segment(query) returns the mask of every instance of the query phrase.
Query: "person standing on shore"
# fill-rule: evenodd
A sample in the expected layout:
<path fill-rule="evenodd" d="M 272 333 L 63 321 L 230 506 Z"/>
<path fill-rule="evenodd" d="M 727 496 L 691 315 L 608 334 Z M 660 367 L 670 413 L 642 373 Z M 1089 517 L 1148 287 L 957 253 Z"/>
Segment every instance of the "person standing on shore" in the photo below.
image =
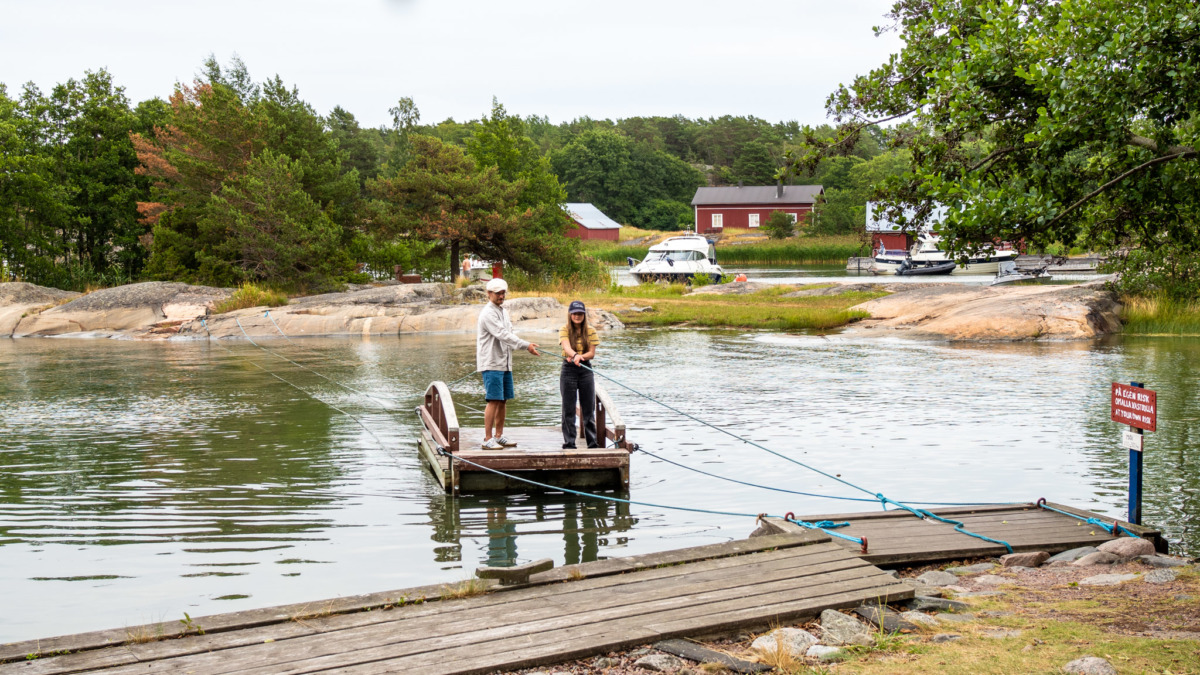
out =
<path fill-rule="evenodd" d="M 489 301 L 479 315 L 477 326 L 477 371 L 481 372 L 485 391 L 484 430 L 486 434 L 481 448 L 495 450 L 518 445 L 503 436 L 507 401 L 515 397 L 512 369 L 512 355 L 515 349 L 525 349 L 535 356 L 540 356 L 537 344 L 521 340 L 515 333 L 509 316 L 503 305 L 507 291 L 507 283 L 502 279 L 492 279 L 485 285 Z"/>
<path fill-rule="evenodd" d="M 570 303 L 568 311 L 568 322 L 559 331 L 560 344 L 564 361 L 560 373 L 560 391 L 562 398 L 562 428 L 564 440 L 563 449 L 572 449 L 576 447 L 575 415 L 577 401 L 580 412 L 581 425 L 588 448 L 599 448 L 595 418 L 595 393 L 594 374 L 588 366 L 595 355 L 599 342 L 595 329 L 588 325 L 586 308 L 583 302 L 577 300 Z"/>

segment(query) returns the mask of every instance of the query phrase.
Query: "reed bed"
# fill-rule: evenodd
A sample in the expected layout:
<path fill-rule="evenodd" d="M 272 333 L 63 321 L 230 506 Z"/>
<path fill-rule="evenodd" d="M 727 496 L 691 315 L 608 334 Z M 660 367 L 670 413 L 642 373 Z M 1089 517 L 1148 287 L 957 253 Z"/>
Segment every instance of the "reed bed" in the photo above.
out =
<path fill-rule="evenodd" d="M 851 292 L 838 295 L 789 298 L 782 295 L 798 288 L 793 286 L 780 286 L 745 295 L 689 294 L 687 287 L 680 284 L 646 284 L 633 287 L 614 287 L 606 292 L 552 294 L 564 304 L 576 299 L 582 300 L 591 307 L 599 307 L 614 312 L 628 326 L 687 326 L 707 328 L 742 328 L 793 331 L 825 331 L 843 326 L 868 317 L 867 313 L 849 308 L 886 293 Z"/>
<path fill-rule="evenodd" d="M 1140 335 L 1200 336 L 1200 300 L 1178 300 L 1162 297 L 1149 297 L 1127 296 L 1122 298 L 1122 317 L 1125 334 Z"/>

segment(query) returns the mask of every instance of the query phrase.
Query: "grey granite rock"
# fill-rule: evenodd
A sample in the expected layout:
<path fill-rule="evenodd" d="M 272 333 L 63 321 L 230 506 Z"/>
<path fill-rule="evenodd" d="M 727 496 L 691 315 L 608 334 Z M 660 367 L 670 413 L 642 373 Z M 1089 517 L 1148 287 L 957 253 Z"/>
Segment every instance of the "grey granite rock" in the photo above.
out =
<path fill-rule="evenodd" d="M 820 640 L 809 632 L 797 628 L 785 627 L 774 630 L 754 640 L 750 648 L 760 652 L 774 653 L 779 652 L 786 653 L 794 657 L 804 656 L 810 646 L 817 644 Z"/>
<path fill-rule="evenodd" d="M 971 605 L 958 601 L 922 596 L 918 596 L 907 602 L 908 609 L 920 611 L 925 610 L 941 610 L 964 611 L 970 609 Z"/>
<path fill-rule="evenodd" d="M 1166 568 L 1183 567 L 1189 565 L 1188 561 L 1184 559 L 1157 555 L 1144 555 L 1138 556 L 1138 560 L 1152 566 L 1162 568 Z"/>
<path fill-rule="evenodd" d="M 1119 537 L 1119 538 L 1106 542 L 1097 547 L 1100 551 L 1110 553 L 1122 558 L 1131 558 L 1143 555 L 1151 555 L 1155 554 L 1155 549 L 1153 544 L 1146 539 L 1130 537 Z"/>
<path fill-rule="evenodd" d="M 1063 562 L 1072 562 L 1088 554 L 1099 551 L 1096 547 L 1086 546 L 1068 550 L 1052 556 L 1046 560 L 1043 564 Z"/>
<path fill-rule="evenodd" d="M 821 661 L 827 661 L 835 659 L 841 654 L 843 650 L 837 647 L 824 645 L 813 645 L 806 651 L 806 656 L 816 658 Z"/>
<path fill-rule="evenodd" d="M 643 657 L 634 662 L 634 666 L 657 672 L 670 673 L 682 669 L 686 664 L 684 661 L 674 656 L 663 654 L 652 654 Z"/>
<path fill-rule="evenodd" d="M 1023 631 L 1018 629 L 1005 629 L 997 628 L 995 629 L 988 629 L 983 631 L 982 636 L 986 638 L 999 639 L 1019 637 L 1023 634 Z"/>
<path fill-rule="evenodd" d="M 1122 558 L 1112 553 L 1102 551 L 1098 551 L 1086 555 L 1076 560 L 1071 564 L 1075 566 L 1083 566 L 1104 564 L 1109 565 L 1118 563 Z"/>
<path fill-rule="evenodd" d="M 931 642 L 936 643 L 944 643 L 962 639 L 962 636 L 958 634 L 952 634 L 944 633 L 935 635 L 931 638 Z"/>
<path fill-rule="evenodd" d="M 1176 580 L 1180 572 L 1179 568 L 1163 568 L 1156 569 L 1147 573 L 1142 577 L 1144 582 L 1156 584 L 1169 583 Z"/>
<path fill-rule="evenodd" d="M 1078 583 L 1081 585 L 1111 586 L 1137 578 L 1136 574 L 1102 574 L 1083 579 Z"/>
<path fill-rule="evenodd" d="M 942 571 L 930 571 L 918 576 L 917 580 L 921 583 L 931 586 L 945 586 L 957 583 L 957 577 L 950 573 Z"/>
<path fill-rule="evenodd" d="M 900 614 L 901 618 L 910 623 L 916 625 L 929 627 L 938 625 L 939 622 L 933 616 L 919 611 L 905 611 Z"/>
<path fill-rule="evenodd" d="M 996 586 L 1008 583 L 1012 583 L 1013 580 L 995 575 L 982 575 L 974 579 L 975 583 L 979 585 L 990 586 Z"/>
<path fill-rule="evenodd" d="M 820 616 L 820 624 L 822 632 L 822 642 L 832 646 L 849 645 L 863 645 L 872 643 L 871 630 L 867 625 L 855 618 L 834 610 L 824 610 Z"/>
<path fill-rule="evenodd" d="M 953 623 L 968 623 L 976 620 L 976 615 L 972 613 L 950 613 L 944 612 L 936 615 L 936 618 L 941 621 Z"/>
<path fill-rule="evenodd" d="M 1090 656 L 1086 656 L 1067 663 L 1063 668 L 1063 672 L 1079 675 L 1117 675 L 1118 671 L 1106 660 L 1102 658 Z"/>
<path fill-rule="evenodd" d="M 999 560 L 1004 567 L 1038 567 L 1050 558 L 1050 554 L 1041 550 L 1036 552 L 1029 552 L 1015 553 L 1002 556 Z"/>

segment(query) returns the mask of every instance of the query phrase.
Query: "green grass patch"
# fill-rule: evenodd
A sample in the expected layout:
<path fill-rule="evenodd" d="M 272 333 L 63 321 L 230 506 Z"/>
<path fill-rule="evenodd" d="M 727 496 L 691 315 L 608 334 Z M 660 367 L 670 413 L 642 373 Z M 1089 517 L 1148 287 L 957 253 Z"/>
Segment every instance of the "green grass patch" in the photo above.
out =
<path fill-rule="evenodd" d="M 683 284 L 644 284 L 631 287 L 614 287 L 604 293 L 564 294 L 555 296 L 564 304 L 575 299 L 612 311 L 629 326 L 688 326 L 710 328 L 746 328 L 791 331 L 824 331 L 840 327 L 869 316 L 866 312 L 848 309 L 856 305 L 887 293 L 851 292 L 838 295 L 788 298 L 781 296 L 799 288 L 816 288 L 816 285 L 800 287 L 783 285 L 744 295 L 692 294 Z M 648 306 L 653 309 L 637 312 L 629 311 L 631 305 Z"/>
<path fill-rule="evenodd" d="M 1183 301 L 1162 297 L 1147 297 L 1127 296 L 1122 298 L 1122 310 L 1121 315 L 1125 334 L 1144 335 L 1200 336 L 1200 301 Z"/>
<path fill-rule="evenodd" d="M 261 287 L 251 283 L 245 283 L 224 301 L 215 305 L 214 313 L 224 313 L 241 309 L 256 307 L 276 307 L 288 304 L 288 297 L 284 294 L 274 290 Z"/>

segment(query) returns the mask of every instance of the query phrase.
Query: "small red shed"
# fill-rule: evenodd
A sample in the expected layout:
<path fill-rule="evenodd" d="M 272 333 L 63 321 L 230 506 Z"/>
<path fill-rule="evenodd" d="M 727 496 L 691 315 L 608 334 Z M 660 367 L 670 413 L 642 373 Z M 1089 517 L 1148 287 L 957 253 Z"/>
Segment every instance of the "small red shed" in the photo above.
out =
<path fill-rule="evenodd" d="M 823 194 L 823 186 L 817 185 L 789 186 L 778 185 L 772 186 L 699 187 L 692 201 L 695 212 L 696 233 L 701 234 L 718 232 L 726 227 L 755 228 L 764 223 L 772 212 L 779 211 L 791 214 L 796 221 L 801 221 L 812 211 L 817 201 Z"/>
<path fill-rule="evenodd" d="M 589 203 L 567 203 L 562 205 L 576 225 L 565 232 L 566 236 L 584 240 L 606 240 L 616 242 L 619 238 L 620 224 L 614 221 L 593 205 Z"/>
<path fill-rule="evenodd" d="M 872 236 L 871 249 L 873 253 L 881 250 L 896 251 L 908 251 L 915 241 L 915 232 L 887 218 L 884 213 L 874 202 L 867 202 L 865 210 L 866 224 L 866 230 Z M 922 231 L 929 232 L 931 227 L 936 227 L 945 217 L 946 210 L 944 206 L 936 206 L 929 216 L 929 223 Z M 912 218 L 916 213 L 911 209 L 906 209 L 904 214 L 906 218 Z"/>

